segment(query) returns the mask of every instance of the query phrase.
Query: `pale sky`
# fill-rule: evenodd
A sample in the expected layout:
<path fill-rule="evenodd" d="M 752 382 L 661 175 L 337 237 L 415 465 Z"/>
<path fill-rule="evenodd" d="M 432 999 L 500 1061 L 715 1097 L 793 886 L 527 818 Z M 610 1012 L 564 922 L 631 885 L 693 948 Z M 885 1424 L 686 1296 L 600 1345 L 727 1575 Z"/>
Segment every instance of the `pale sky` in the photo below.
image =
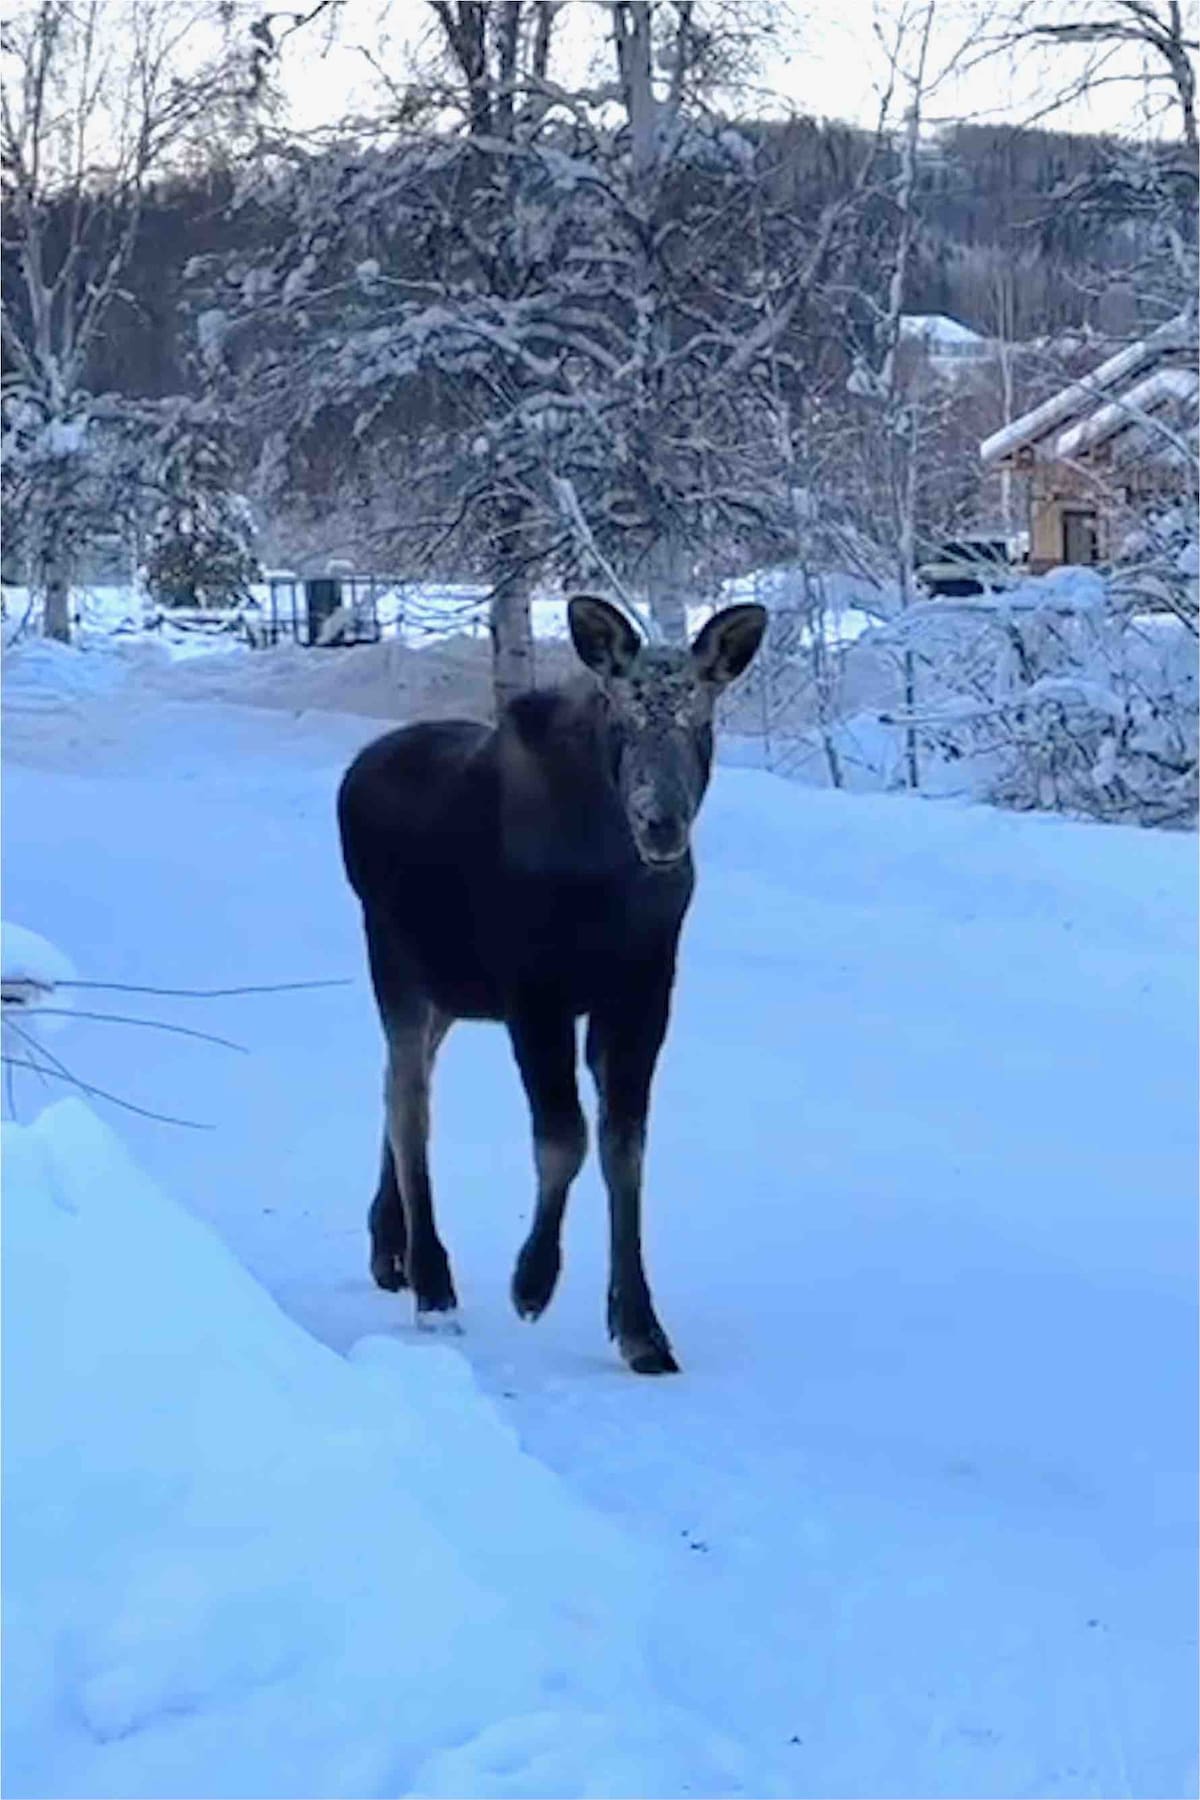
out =
<path fill-rule="evenodd" d="M 877 15 L 893 15 L 899 0 L 815 0 L 806 8 L 780 0 L 780 38 L 768 62 L 764 85 L 804 112 L 866 124 L 875 122 L 884 63 L 873 25 Z M 410 56 L 428 25 L 425 0 L 343 0 L 332 33 L 317 23 L 297 35 L 285 52 L 286 87 L 295 124 L 305 129 L 331 124 L 350 110 L 367 109 L 379 86 L 369 59 L 401 81 Z M 1086 52 L 1065 46 L 1026 56 L 1020 65 L 993 58 L 984 66 L 969 67 L 980 47 L 963 22 L 967 10 L 964 0 L 942 0 L 929 66 L 939 72 L 957 63 L 925 103 L 929 124 L 954 118 L 1025 123 L 1040 114 L 1049 91 L 1069 84 L 1084 70 Z M 1055 112 L 1044 122 L 1061 129 L 1118 131 L 1138 135 L 1154 130 L 1141 83 L 1135 79 L 1104 87 L 1086 100 Z M 592 0 L 570 0 L 561 28 L 567 53 L 582 73 L 603 20 L 603 8 Z M 1136 78 L 1142 69 L 1139 51 L 1130 47 L 1109 70 Z"/>

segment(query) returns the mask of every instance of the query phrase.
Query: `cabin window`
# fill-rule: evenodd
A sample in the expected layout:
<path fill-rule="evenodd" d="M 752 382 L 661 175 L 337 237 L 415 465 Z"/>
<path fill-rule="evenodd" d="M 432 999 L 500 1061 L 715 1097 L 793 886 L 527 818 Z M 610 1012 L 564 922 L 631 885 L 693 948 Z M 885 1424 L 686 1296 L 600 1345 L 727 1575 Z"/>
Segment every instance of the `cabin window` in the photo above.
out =
<path fill-rule="evenodd" d="M 1063 509 L 1062 518 L 1063 562 L 1067 564 L 1095 564 L 1098 559 L 1098 541 L 1096 512 L 1092 510 Z"/>

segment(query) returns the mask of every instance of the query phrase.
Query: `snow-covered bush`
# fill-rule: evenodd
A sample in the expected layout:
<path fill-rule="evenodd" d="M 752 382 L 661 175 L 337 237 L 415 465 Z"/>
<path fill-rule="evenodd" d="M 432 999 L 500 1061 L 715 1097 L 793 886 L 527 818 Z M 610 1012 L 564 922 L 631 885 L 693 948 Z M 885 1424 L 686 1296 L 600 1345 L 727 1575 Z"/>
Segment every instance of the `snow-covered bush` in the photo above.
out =
<path fill-rule="evenodd" d="M 1117 589 L 1123 602 L 1136 607 L 1173 613 L 1196 633 L 1200 624 L 1200 582 L 1200 538 L 1195 503 L 1182 500 L 1150 511 L 1121 547 L 1115 575 Z"/>
<path fill-rule="evenodd" d="M 1197 804 L 1197 643 L 1194 622 L 1170 606 L 1148 611 L 1148 589 L 1127 570 L 1109 573 L 1067 568 L 1002 594 L 940 600 L 914 608 L 886 630 L 889 642 L 912 650 L 918 667 L 918 691 L 912 714 L 894 715 L 891 723 L 915 726 L 925 754 L 961 764 L 968 790 L 1006 806 L 1149 824 L 1187 825 L 1195 821 Z"/>

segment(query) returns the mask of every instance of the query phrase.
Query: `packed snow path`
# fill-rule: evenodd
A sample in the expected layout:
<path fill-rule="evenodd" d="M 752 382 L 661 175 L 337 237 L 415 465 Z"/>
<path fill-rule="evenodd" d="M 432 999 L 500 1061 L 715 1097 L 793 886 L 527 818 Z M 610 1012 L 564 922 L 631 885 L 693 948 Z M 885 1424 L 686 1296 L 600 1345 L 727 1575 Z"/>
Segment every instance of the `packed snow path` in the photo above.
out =
<path fill-rule="evenodd" d="M 641 1382 L 622 1371 L 603 1337 L 605 1215 L 592 1161 L 574 1190 L 556 1302 L 533 1329 L 510 1314 L 506 1284 L 533 1197 L 526 1111 L 502 1031 L 460 1025 L 438 1063 L 433 1150 L 439 1214 L 465 1310 L 464 1353 L 525 1446 L 586 1502 L 655 1552 L 662 1579 L 639 1629 L 663 1706 L 682 1706 L 738 1747 L 740 1791 L 752 1795 L 1179 1795 L 1196 1787 L 1195 1504 L 1195 842 L 1189 839 L 956 807 L 810 793 L 755 772 L 719 770 L 698 834 L 700 878 L 652 1120 L 647 1209 L 648 1266 L 683 1377 Z M 364 1229 L 380 1130 L 380 1051 L 354 909 L 338 863 L 331 802 L 344 762 L 376 728 L 369 721 L 177 700 L 167 684 L 115 685 L 9 710 L 5 912 L 60 944 L 83 977 L 184 987 L 353 976 L 349 987 L 208 1003 L 100 1000 L 236 1037 L 252 1055 L 80 1018 L 56 1044 L 80 1075 L 145 1106 L 210 1122 L 212 1132 L 183 1132 L 107 1113 L 148 1173 L 213 1227 L 298 1322 L 339 1350 L 381 1331 L 411 1341 L 407 1301 L 369 1288 Z"/>

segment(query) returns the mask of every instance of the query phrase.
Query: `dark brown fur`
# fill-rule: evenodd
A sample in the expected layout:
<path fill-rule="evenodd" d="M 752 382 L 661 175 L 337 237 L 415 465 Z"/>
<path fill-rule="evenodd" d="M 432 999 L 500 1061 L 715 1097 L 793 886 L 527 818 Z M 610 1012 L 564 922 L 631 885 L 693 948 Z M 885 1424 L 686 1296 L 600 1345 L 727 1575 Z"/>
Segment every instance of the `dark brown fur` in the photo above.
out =
<path fill-rule="evenodd" d="M 372 1272 L 383 1287 L 413 1286 L 420 1323 L 451 1318 L 457 1303 L 448 1258 L 436 1230 L 427 1166 L 428 1090 L 437 1045 L 456 1018 L 493 1019 L 506 1024 L 531 1109 L 538 1185 L 537 1213 L 512 1277 L 513 1302 L 523 1317 L 536 1318 L 549 1302 L 559 1273 L 561 1225 L 569 1188 L 585 1156 L 586 1128 L 577 1090 L 575 1021 L 587 1016 L 586 1056 L 597 1085 L 599 1149 L 610 1200 L 611 1248 L 608 1325 L 626 1361 L 638 1372 L 672 1371 L 677 1365 L 652 1306 L 640 1245 L 641 1170 L 651 1079 L 667 1024 L 679 934 L 694 886 L 688 832 L 708 782 L 714 696 L 751 660 L 766 620 L 758 607 L 734 607 L 710 622 L 691 651 L 643 647 L 625 618 L 601 600 L 576 599 L 570 606 L 573 641 L 593 676 L 513 701 L 494 730 L 466 722 L 423 723 L 391 733 L 361 752 L 341 784 L 339 818 L 347 874 L 362 903 L 372 979 L 388 1045 L 387 1124 L 379 1187 L 370 1214 Z"/>

